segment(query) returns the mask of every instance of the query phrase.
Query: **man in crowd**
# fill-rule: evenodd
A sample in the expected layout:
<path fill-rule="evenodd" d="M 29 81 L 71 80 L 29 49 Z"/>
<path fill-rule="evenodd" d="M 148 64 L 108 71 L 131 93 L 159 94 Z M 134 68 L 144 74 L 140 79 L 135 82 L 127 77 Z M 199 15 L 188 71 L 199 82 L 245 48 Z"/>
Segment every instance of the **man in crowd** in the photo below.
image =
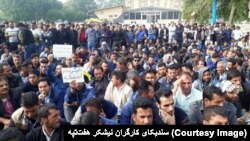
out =
<path fill-rule="evenodd" d="M 41 126 L 31 130 L 26 136 L 26 141 L 42 140 L 53 141 L 62 141 L 64 140 L 63 135 L 64 137 L 64 134 L 61 122 L 60 112 L 56 105 L 52 104 L 44 104 L 39 111 L 38 116 L 38 118 L 41 124 Z"/>
<path fill-rule="evenodd" d="M 40 104 L 37 96 L 35 92 L 27 92 L 29 93 L 24 93 L 22 96 L 21 103 L 22 107 L 21 107 L 14 112 L 11 117 L 10 127 L 11 126 L 16 127 L 20 130 L 23 131 L 24 134 L 28 133 L 30 130 L 39 126 L 40 126 L 40 123 L 37 117 L 39 109 L 40 109 Z"/>
<path fill-rule="evenodd" d="M 136 99 L 133 103 L 133 111 L 132 118 L 134 122 L 134 125 L 153 125 L 153 104 L 151 100 L 145 97 L 140 97 Z"/>

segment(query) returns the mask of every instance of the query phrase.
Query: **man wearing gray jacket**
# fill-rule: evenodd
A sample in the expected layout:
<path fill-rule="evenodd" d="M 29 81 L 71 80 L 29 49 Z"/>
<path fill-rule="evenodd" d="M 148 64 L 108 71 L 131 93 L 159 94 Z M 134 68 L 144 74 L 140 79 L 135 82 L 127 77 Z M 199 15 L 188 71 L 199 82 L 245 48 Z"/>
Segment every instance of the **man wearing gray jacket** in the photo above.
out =
<path fill-rule="evenodd" d="M 225 107 L 226 111 L 227 109 L 227 114 L 230 126 L 231 125 L 236 125 L 237 123 L 236 113 L 236 109 L 234 105 L 230 103 L 225 101 L 225 94 L 218 88 L 214 86 L 210 86 L 206 88 L 203 93 L 203 100 L 192 102 L 194 103 L 190 104 L 190 109 L 188 114 L 189 116 L 189 124 L 194 125 L 201 125 L 203 120 L 203 114 L 204 108 L 209 106 L 216 105 Z"/>

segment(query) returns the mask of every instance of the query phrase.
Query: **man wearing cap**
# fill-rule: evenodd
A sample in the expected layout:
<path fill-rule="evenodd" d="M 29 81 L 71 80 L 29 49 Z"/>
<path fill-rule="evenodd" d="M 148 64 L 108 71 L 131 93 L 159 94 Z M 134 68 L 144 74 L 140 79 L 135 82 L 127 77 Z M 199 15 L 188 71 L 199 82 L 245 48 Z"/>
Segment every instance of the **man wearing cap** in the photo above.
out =
<path fill-rule="evenodd" d="M 244 120 L 241 110 L 242 112 L 242 107 L 240 102 L 239 100 L 239 96 L 238 96 L 240 91 L 242 91 L 241 87 L 238 85 L 234 84 L 230 81 L 225 81 L 222 85 L 222 87 L 221 88 L 223 93 L 225 93 L 225 100 L 231 103 L 236 107 L 237 111 L 237 118 L 238 124 L 244 124 Z"/>

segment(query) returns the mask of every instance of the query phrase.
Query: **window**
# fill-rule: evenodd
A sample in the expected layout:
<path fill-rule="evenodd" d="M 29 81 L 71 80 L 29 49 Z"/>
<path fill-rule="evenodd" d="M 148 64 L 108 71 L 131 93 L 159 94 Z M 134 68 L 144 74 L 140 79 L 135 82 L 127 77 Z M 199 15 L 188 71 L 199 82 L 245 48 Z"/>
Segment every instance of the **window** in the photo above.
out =
<path fill-rule="evenodd" d="M 168 12 L 168 19 L 173 19 L 173 12 Z"/>
<path fill-rule="evenodd" d="M 135 13 L 132 13 L 131 11 L 130 15 L 130 19 L 133 20 L 135 19 Z"/>
<path fill-rule="evenodd" d="M 147 19 L 147 12 L 143 12 L 141 13 L 142 15 L 142 19 L 145 19 L 143 20 Z"/>
<path fill-rule="evenodd" d="M 136 13 L 136 19 L 141 19 L 141 13 Z"/>
<path fill-rule="evenodd" d="M 174 12 L 174 19 L 179 19 L 179 12 Z"/>
<path fill-rule="evenodd" d="M 114 15 L 114 17 L 117 17 L 117 15 Z"/>
<path fill-rule="evenodd" d="M 167 14 L 169 13 L 165 12 L 162 12 L 161 19 L 167 19 Z"/>
<path fill-rule="evenodd" d="M 129 19 L 129 13 L 127 12 L 124 13 L 124 18 L 125 20 Z"/>

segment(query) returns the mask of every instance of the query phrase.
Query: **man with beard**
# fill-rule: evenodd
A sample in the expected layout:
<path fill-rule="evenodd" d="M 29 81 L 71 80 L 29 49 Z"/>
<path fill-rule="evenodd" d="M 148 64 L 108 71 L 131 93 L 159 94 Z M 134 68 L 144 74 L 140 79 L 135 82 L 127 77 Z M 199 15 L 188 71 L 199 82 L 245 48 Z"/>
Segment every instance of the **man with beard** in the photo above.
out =
<path fill-rule="evenodd" d="M 200 69 L 199 72 L 199 77 L 198 79 L 194 81 L 193 86 L 193 87 L 202 92 L 203 92 L 203 91 L 206 87 L 214 85 L 214 83 L 211 77 L 212 77 L 211 74 L 210 69 L 208 67 L 204 67 Z"/>
<path fill-rule="evenodd" d="M 42 106 L 38 114 L 38 117 L 40 121 L 41 125 L 41 126 L 31 130 L 26 136 L 26 141 L 33 141 L 38 140 L 45 141 L 63 141 L 63 132 L 64 134 L 61 122 L 60 112 L 55 104 L 46 104 Z"/>
<path fill-rule="evenodd" d="M 94 68 L 94 78 L 90 83 L 90 84 L 96 91 L 96 95 L 97 93 L 96 97 L 100 97 L 104 98 L 104 95 L 107 87 L 109 83 L 109 81 L 107 77 L 105 77 L 103 68 L 98 66 Z"/>
<path fill-rule="evenodd" d="M 239 99 L 239 93 L 241 90 L 240 86 L 232 83 L 233 82 L 227 81 L 224 83 L 223 82 L 222 89 L 221 87 L 223 93 L 224 91 L 225 95 L 225 100 L 230 103 L 231 103 L 236 107 L 237 111 L 236 115 L 237 117 L 238 124 L 242 125 L 243 123 L 244 125 L 244 118 L 241 111 L 242 111 L 242 107 L 240 102 Z"/>

